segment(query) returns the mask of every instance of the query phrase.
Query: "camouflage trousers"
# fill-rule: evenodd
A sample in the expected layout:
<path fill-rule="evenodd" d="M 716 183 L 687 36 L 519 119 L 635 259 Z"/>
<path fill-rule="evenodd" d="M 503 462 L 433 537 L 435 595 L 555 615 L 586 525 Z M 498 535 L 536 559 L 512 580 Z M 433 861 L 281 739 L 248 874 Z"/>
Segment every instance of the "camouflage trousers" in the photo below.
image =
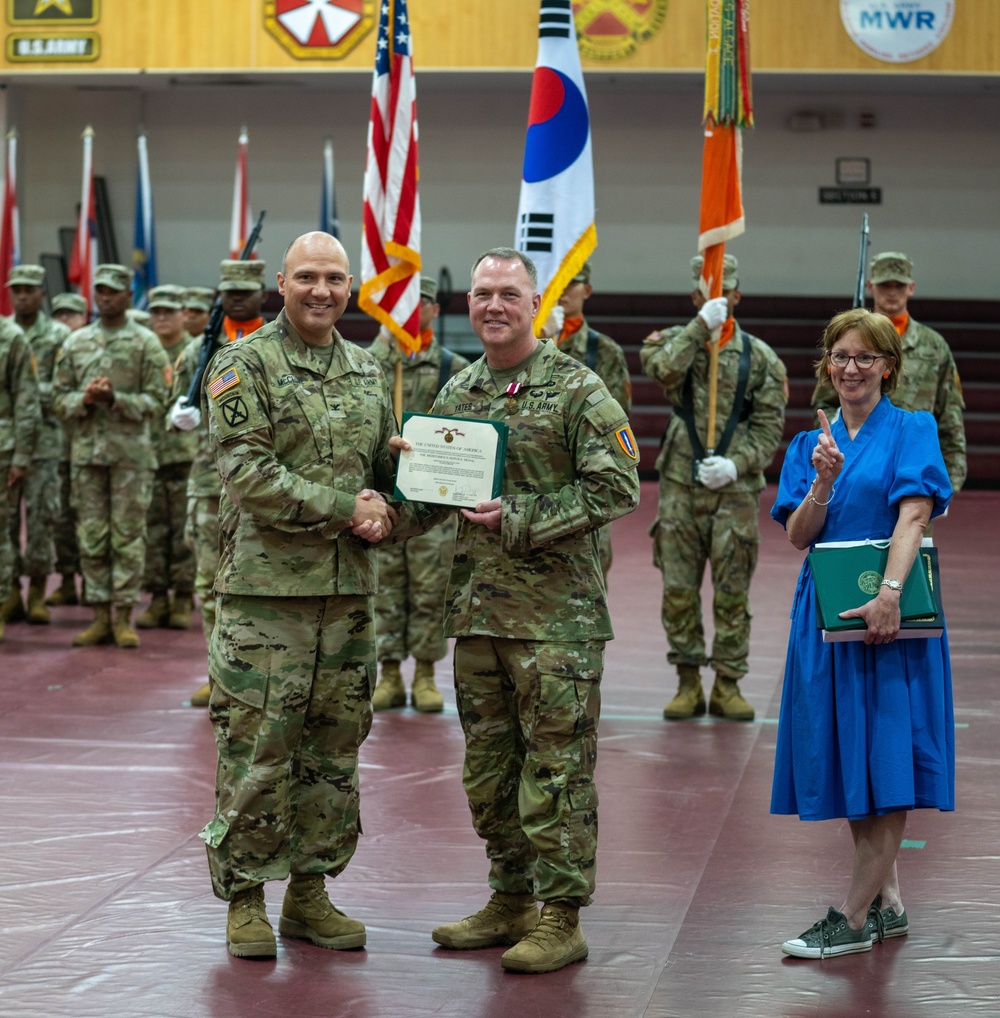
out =
<path fill-rule="evenodd" d="M 44 582 L 52 571 L 53 563 L 52 541 L 55 524 L 60 512 L 60 493 L 58 477 L 58 460 L 33 460 L 25 476 L 18 488 L 9 490 L 13 503 L 11 508 L 10 535 L 14 553 L 14 578 L 25 576 Z M 23 504 L 26 537 L 23 555 L 21 551 L 21 508 Z"/>
<path fill-rule="evenodd" d="M 722 677 L 738 679 L 746 673 L 749 649 L 751 614 L 749 603 L 750 582 L 757 563 L 759 545 L 758 494 L 753 492 L 718 490 L 661 482 L 658 516 L 650 531 L 654 541 L 653 563 L 661 570 L 663 582 L 661 616 L 669 647 L 667 662 L 699 667 L 708 664 Z M 706 562 L 710 563 L 713 589 L 714 638 L 710 660 L 706 653 L 700 593 Z"/>
<path fill-rule="evenodd" d="M 192 550 L 185 540 L 185 527 L 187 503 L 186 492 L 187 481 L 191 463 L 187 462 L 162 466 L 154 474 L 151 502 L 147 515 L 146 563 L 143 590 L 155 593 L 164 593 L 169 590 L 179 594 L 191 594 L 195 575 L 195 560 Z"/>
<path fill-rule="evenodd" d="M 11 538 L 12 523 L 16 498 L 10 493 L 18 489 L 8 489 L 7 494 L 0 497 L 0 596 L 6 597 L 15 582 L 15 545 Z M 11 463 L 12 455 L 0 453 L 0 478 L 5 486 Z"/>
<path fill-rule="evenodd" d="M 466 744 L 463 780 L 476 833 L 485 840 L 490 867 L 489 884 L 494 890 L 511 894 L 532 894 L 539 900 L 568 899 L 579 906 L 589 904 L 595 886 L 598 794 L 594 783 L 604 642 L 556 643 L 466 635 L 457 639 L 454 658 L 457 702 Z"/>
<path fill-rule="evenodd" d="M 194 590 L 199 599 L 203 630 L 206 644 L 210 644 L 216 617 L 216 595 L 214 587 L 220 557 L 219 542 L 219 518 L 220 496 L 188 496 L 184 534 L 185 542 L 193 554 L 195 567 Z"/>
<path fill-rule="evenodd" d="M 611 537 L 611 525 L 607 524 L 596 531 L 598 543 L 599 558 L 603 574 L 606 581 L 613 561 Z"/>
<path fill-rule="evenodd" d="M 361 828 L 359 804 L 358 752 L 372 725 L 371 690 L 375 672 L 375 646 L 372 603 L 369 596 L 284 597 L 276 598 L 221 594 L 209 655 L 212 690 L 209 710 L 218 750 L 215 816 L 203 830 L 214 893 L 227 901 L 235 891 L 294 873 L 338 875 L 354 854 Z"/>
<path fill-rule="evenodd" d="M 74 464 L 72 468 L 72 502 L 77 518 L 77 535 L 87 604 L 135 605 L 140 598 L 145 559 L 146 516 L 151 495 L 153 470 L 145 469 Z"/>
<path fill-rule="evenodd" d="M 76 532 L 76 515 L 72 506 L 71 487 L 71 467 L 68 460 L 58 462 L 58 469 L 60 500 L 60 512 L 54 524 L 52 534 L 55 552 L 55 570 L 61 575 L 68 576 L 80 573 L 80 563 Z"/>
<path fill-rule="evenodd" d="M 418 660 L 437 661 L 445 657 L 448 644 L 443 633 L 444 595 L 454 553 L 457 519 L 452 517 L 423 535 L 412 538 L 401 545 L 377 547 L 379 591 L 375 599 L 378 661 L 390 660 L 401 661 L 411 655 Z"/>

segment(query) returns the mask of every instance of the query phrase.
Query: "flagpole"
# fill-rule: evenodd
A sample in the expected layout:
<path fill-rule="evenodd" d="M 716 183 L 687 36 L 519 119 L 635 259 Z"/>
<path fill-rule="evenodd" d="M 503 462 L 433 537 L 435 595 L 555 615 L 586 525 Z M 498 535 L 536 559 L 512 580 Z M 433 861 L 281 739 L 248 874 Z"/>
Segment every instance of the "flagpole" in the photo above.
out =
<path fill-rule="evenodd" d="M 87 316 L 89 321 L 92 305 L 93 272 L 97 261 L 96 240 L 96 227 L 94 208 L 92 149 L 94 134 L 93 129 L 89 124 L 82 133 L 83 149 L 83 164 L 81 197 L 77 228 L 71 262 L 67 275 L 69 281 L 76 284 L 87 303 Z"/>

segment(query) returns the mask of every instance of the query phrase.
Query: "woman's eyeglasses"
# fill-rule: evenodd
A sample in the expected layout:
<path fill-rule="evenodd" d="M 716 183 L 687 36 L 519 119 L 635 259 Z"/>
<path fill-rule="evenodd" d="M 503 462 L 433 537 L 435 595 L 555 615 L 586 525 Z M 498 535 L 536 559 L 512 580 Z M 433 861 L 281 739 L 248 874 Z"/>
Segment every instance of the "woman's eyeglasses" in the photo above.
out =
<path fill-rule="evenodd" d="M 839 351 L 830 354 L 829 359 L 832 364 L 839 368 L 846 368 L 852 359 L 859 370 L 867 370 L 872 368 L 878 359 L 883 359 L 884 355 L 877 355 L 869 353 L 863 353 L 851 356 Z"/>

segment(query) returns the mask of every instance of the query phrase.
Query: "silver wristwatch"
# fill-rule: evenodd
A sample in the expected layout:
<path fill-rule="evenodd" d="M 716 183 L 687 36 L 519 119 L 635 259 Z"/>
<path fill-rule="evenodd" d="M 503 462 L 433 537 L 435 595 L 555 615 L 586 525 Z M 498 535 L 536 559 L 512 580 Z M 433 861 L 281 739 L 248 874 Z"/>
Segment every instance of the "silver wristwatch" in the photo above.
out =
<path fill-rule="evenodd" d="M 883 579 L 880 586 L 888 587 L 890 589 L 897 592 L 901 592 L 903 588 L 903 584 L 901 581 L 893 579 Z"/>

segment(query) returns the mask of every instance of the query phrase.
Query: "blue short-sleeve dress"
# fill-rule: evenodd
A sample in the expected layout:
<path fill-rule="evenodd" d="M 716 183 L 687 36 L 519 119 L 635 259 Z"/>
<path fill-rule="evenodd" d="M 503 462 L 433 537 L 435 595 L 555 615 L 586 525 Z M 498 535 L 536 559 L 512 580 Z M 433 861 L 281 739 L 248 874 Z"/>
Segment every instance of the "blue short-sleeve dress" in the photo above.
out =
<path fill-rule="evenodd" d="M 954 810 L 954 724 L 947 628 L 941 638 L 898 640 L 879 646 L 855 642 L 824 644 L 817 620 L 814 585 L 807 559 L 800 573 L 792 607 L 790 635 L 779 720 L 770 812 L 799 815 L 801 819 L 860 818 L 920 807 Z M 908 496 L 933 497 L 932 518 L 945 510 L 952 491 L 940 450 L 935 419 L 929 413 L 901 411 L 883 396 L 852 441 L 841 419 L 832 424 L 832 433 L 845 458 L 818 542 L 890 538 L 897 521 L 899 499 Z M 820 431 L 799 433 L 791 442 L 784 461 L 772 517 L 782 525 L 807 495 L 816 473 L 810 460 Z"/>

